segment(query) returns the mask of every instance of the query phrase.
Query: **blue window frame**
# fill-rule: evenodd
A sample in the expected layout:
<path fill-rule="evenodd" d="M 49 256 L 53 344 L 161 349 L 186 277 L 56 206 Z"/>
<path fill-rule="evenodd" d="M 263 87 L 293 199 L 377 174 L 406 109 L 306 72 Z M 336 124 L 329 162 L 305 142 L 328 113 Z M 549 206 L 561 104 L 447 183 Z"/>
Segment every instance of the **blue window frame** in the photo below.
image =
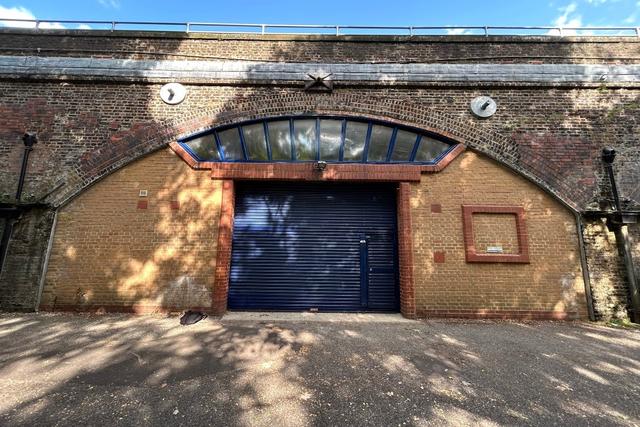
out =
<path fill-rule="evenodd" d="M 250 121 L 224 126 L 189 136 L 178 141 L 185 150 L 196 160 L 211 162 L 305 162 L 322 160 L 331 163 L 403 163 L 436 164 L 458 144 L 450 140 L 415 128 L 379 121 L 331 116 L 305 116 L 279 117 Z"/>

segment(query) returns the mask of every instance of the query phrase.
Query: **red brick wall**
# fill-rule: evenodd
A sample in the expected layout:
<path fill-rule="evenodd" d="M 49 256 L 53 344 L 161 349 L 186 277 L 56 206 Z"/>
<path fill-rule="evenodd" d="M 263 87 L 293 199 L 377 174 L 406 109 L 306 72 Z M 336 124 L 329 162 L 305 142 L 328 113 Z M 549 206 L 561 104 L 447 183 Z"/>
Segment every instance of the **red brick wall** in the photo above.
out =
<path fill-rule="evenodd" d="M 616 167 L 622 198 L 639 198 L 638 173 L 633 166 L 640 157 L 628 119 L 636 115 L 634 92 L 629 90 L 604 91 L 592 90 L 492 89 L 491 93 L 501 106 L 500 114 L 488 121 L 474 120 L 468 112 L 468 102 L 482 91 L 459 88 L 407 89 L 341 89 L 330 95 L 307 94 L 292 88 L 230 88 L 211 86 L 190 86 L 188 100 L 178 106 L 168 107 L 157 96 L 160 85 L 126 85 L 127 97 L 121 97 L 122 85 L 110 84 L 94 85 L 0 82 L 0 88 L 7 95 L 0 104 L 0 108 L 10 125 L 0 132 L 0 180 L 6 194 L 11 194 L 17 180 L 22 149 L 18 140 L 25 130 L 36 131 L 41 139 L 34 152 L 25 191 L 26 200 L 34 200 L 62 180 L 66 184 L 47 200 L 59 204 L 115 169 L 182 136 L 221 124 L 260 117 L 308 113 L 348 115 L 381 119 L 414 126 L 446 135 L 503 162 L 581 210 L 588 207 L 600 196 L 599 183 L 602 179 L 600 151 L 605 144 L 614 146 L 625 160 Z M 534 113 L 524 113 L 521 105 L 530 105 Z M 591 104 L 604 106 L 596 111 L 586 108 Z M 24 113 L 24 104 L 34 113 Z M 598 123 L 598 132 L 592 129 Z"/>
<path fill-rule="evenodd" d="M 410 184 L 406 182 L 399 183 L 397 198 L 398 250 L 400 301 L 401 312 L 405 317 L 412 318 L 416 317 L 416 293 L 414 275 L 414 270 L 415 266 L 414 261 L 413 237 L 410 199 L 411 195 L 411 188 Z"/>
<path fill-rule="evenodd" d="M 215 280 L 215 285 L 213 297 L 213 313 L 220 315 L 226 311 L 231 266 L 232 244 L 234 214 L 235 196 L 235 188 L 233 180 L 224 180 L 221 182 L 222 190 L 222 201 L 220 213 L 216 259 Z"/>

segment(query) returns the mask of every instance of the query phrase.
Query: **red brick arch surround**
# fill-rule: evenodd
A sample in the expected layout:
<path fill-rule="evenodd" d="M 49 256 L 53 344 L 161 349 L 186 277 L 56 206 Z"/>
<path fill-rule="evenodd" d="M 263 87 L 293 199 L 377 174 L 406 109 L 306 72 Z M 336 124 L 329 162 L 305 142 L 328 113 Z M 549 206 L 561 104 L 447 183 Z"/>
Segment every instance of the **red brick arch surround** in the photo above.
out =
<path fill-rule="evenodd" d="M 416 318 L 415 285 L 413 274 L 413 250 L 411 226 L 410 195 L 409 182 L 399 182 L 397 190 L 397 212 L 399 283 L 400 295 L 400 310 L 404 317 Z M 219 224 L 215 275 L 214 276 L 214 289 L 212 297 L 212 314 L 219 315 L 226 313 L 231 269 L 232 241 L 234 214 L 235 184 L 232 179 L 224 179 L 222 185 L 222 205 Z"/>
<path fill-rule="evenodd" d="M 563 188 L 561 183 L 550 184 L 553 173 L 545 170 L 545 164 L 534 166 L 521 162 L 521 154 L 513 138 L 497 132 L 485 122 L 475 119 L 466 111 L 455 114 L 435 108 L 427 108 L 422 104 L 407 99 L 379 98 L 373 99 L 365 93 L 356 95 L 352 93 L 314 94 L 301 92 L 287 93 L 274 92 L 273 94 L 235 99 L 224 104 L 223 108 L 202 109 L 188 117 L 160 122 L 152 121 L 133 125 L 129 130 L 119 132 L 117 144 L 107 142 L 99 147 L 84 153 L 74 176 L 67 180 L 69 184 L 55 195 L 51 203 L 56 206 L 64 205 L 94 183 L 118 169 L 143 156 L 164 147 L 180 138 L 219 126 L 250 120 L 256 120 L 271 117 L 309 114 L 342 116 L 379 120 L 422 129 L 458 142 L 499 162 L 537 185 L 551 194 L 565 205 L 575 211 L 587 194 L 583 195 L 575 188 Z"/>

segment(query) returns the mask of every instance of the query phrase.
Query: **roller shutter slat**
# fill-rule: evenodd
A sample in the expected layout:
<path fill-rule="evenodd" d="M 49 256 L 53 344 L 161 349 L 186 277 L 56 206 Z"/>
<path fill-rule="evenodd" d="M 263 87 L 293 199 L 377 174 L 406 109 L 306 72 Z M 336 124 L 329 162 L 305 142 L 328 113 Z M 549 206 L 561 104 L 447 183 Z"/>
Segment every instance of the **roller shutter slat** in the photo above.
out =
<path fill-rule="evenodd" d="M 229 309 L 302 310 L 317 308 L 321 311 L 396 311 L 398 307 L 396 263 L 396 216 L 395 194 L 392 187 L 384 185 L 343 185 L 320 183 L 252 183 L 237 184 L 233 238 L 232 263 L 229 294 Z M 360 279 L 360 240 L 365 235 L 368 241 L 368 263 L 373 272 L 368 272 L 368 306 L 361 306 Z"/>

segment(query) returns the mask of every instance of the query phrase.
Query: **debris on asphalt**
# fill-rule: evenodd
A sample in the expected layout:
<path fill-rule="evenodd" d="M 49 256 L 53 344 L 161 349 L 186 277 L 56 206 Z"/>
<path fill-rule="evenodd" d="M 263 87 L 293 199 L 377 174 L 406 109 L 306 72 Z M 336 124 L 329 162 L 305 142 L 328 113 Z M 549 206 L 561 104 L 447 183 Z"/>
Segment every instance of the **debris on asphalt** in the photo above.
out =
<path fill-rule="evenodd" d="M 196 323 L 208 317 L 205 313 L 198 311 L 186 310 L 180 319 L 180 325 L 191 325 Z"/>

